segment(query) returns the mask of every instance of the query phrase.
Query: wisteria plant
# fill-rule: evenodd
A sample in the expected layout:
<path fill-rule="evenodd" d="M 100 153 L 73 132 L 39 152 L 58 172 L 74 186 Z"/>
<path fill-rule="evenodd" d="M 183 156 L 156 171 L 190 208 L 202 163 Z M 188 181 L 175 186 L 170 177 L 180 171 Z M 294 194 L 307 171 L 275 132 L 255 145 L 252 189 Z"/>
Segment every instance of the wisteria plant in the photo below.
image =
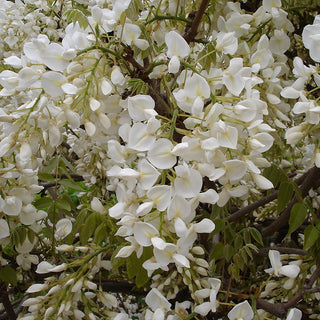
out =
<path fill-rule="evenodd" d="M 320 14 L 320 5 L 317 1 L 275 0 L 252 1 L 200 0 L 0 0 L 0 303 L 0 319 L 42 320 L 101 319 L 191 320 L 210 319 L 248 320 L 255 319 L 320 319 Z"/>

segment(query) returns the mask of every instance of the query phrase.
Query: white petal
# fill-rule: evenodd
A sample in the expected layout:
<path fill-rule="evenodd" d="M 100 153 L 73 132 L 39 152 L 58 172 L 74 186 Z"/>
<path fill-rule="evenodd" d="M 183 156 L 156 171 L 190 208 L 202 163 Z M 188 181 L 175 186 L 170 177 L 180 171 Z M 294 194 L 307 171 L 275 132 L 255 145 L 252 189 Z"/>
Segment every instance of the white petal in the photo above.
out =
<path fill-rule="evenodd" d="M 53 97 L 57 97 L 63 94 L 64 93 L 61 87 L 63 84 L 67 82 L 67 80 L 65 76 L 57 72 L 51 71 L 44 73 L 41 78 L 41 83 L 42 87 L 46 93 Z"/>
<path fill-rule="evenodd" d="M 287 320 L 300 320 L 302 317 L 302 313 L 299 309 L 295 308 L 294 308 L 290 310 L 286 319 Z"/>
<path fill-rule="evenodd" d="M 171 302 L 170 304 L 167 299 L 162 295 L 158 289 L 154 288 L 146 295 L 145 301 L 150 308 L 154 311 L 155 311 L 159 308 L 161 308 L 166 311 L 170 310 L 171 306 Z"/>
<path fill-rule="evenodd" d="M 51 146 L 54 147 L 58 146 L 60 142 L 61 136 L 61 135 L 60 131 L 58 127 L 52 124 L 49 127 L 49 141 Z"/>
<path fill-rule="evenodd" d="M 166 245 L 166 243 L 162 238 L 158 237 L 154 237 L 152 238 L 151 239 L 152 245 L 156 248 L 160 250 L 161 250 L 165 249 Z"/>
<path fill-rule="evenodd" d="M 91 122 L 90 121 L 86 121 L 84 125 L 85 127 L 85 129 L 89 137 L 91 137 L 95 134 L 96 130 L 96 126 Z"/>
<path fill-rule="evenodd" d="M 150 118 L 150 114 L 147 112 L 147 109 L 154 109 L 155 105 L 155 103 L 151 96 L 147 95 L 135 95 L 137 96 L 129 97 L 128 100 L 128 110 L 129 114 L 133 120 L 137 121 L 141 121 L 146 120 Z"/>
<path fill-rule="evenodd" d="M 46 261 L 43 261 L 39 263 L 36 270 L 36 273 L 41 274 L 45 274 L 50 272 L 50 270 L 53 266 L 53 265 Z"/>
<path fill-rule="evenodd" d="M 241 319 L 245 320 L 249 320 L 253 319 L 254 315 L 253 311 L 250 305 L 247 300 L 246 300 L 242 302 L 233 307 L 229 313 L 228 314 L 228 318 L 231 320 Z"/>
<path fill-rule="evenodd" d="M 254 181 L 259 188 L 263 190 L 271 189 L 274 188 L 272 182 L 263 176 L 258 174 L 253 174 L 253 177 Z"/>
<path fill-rule="evenodd" d="M 91 97 L 89 101 L 90 109 L 94 112 L 100 108 L 101 104 L 99 101 Z"/>
<path fill-rule="evenodd" d="M 22 143 L 20 150 L 20 159 L 23 161 L 28 161 L 30 160 L 32 155 L 32 151 L 29 143 Z"/>
<path fill-rule="evenodd" d="M 66 83 L 62 85 L 61 88 L 64 92 L 64 93 L 74 95 L 72 94 L 76 94 L 78 92 L 78 88 L 75 85 L 68 83 Z"/>
<path fill-rule="evenodd" d="M 299 98 L 300 94 L 300 91 L 295 89 L 292 87 L 287 87 L 283 89 L 280 94 L 281 94 L 282 97 L 290 99 L 295 99 Z"/>
<path fill-rule="evenodd" d="M 283 266 L 280 268 L 279 273 L 290 278 L 296 278 L 298 275 L 300 271 L 300 270 L 299 266 L 295 265 L 291 264 L 293 265 L 287 265 Z"/>
<path fill-rule="evenodd" d="M 168 49 L 167 54 L 168 57 L 177 56 L 183 58 L 189 55 L 190 49 L 189 45 L 186 41 L 180 34 L 175 31 L 169 31 L 171 32 L 165 34 L 165 41 L 167 45 Z"/>
<path fill-rule="evenodd" d="M 195 225 L 195 231 L 198 233 L 210 233 L 215 229 L 215 225 L 214 222 L 209 219 L 205 218 L 203 220 L 196 224 Z"/>
<path fill-rule="evenodd" d="M 101 90 L 103 94 L 107 96 L 107 95 L 111 94 L 111 93 L 113 89 L 113 88 L 111 84 L 108 80 L 104 79 L 103 79 L 101 83 Z"/>
<path fill-rule="evenodd" d="M 194 310 L 194 312 L 195 312 L 203 316 L 206 316 L 211 309 L 211 303 L 209 302 L 205 302 L 201 304 L 196 306 Z"/>
<path fill-rule="evenodd" d="M 10 216 L 17 216 L 21 212 L 22 206 L 22 202 L 20 198 L 13 196 L 8 196 L 5 200 L 4 205 L 3 203 L 2 211 L 6 214 Z"/>
<path fill-rule="evenodd" d="M 98 115 L 99 120 L 104 129 L 107 130 L 111 127 L 111 122 L 109 118 L 105 113 L 99 112 Z"/>
<path fill-rule="evenodd" d="M 116 257 L 117 258 L 121 257 L 122 258 L 126 258 L 130 256 L 134 251 L 134 246 L 124 246 L 126 247 L 121 248 L 117 254 Z"/>
<path fill-rule="evenodd" d="M 179 58 L 175 55 L 170 59 L 168 66 L 168 70 L 170 74 L 171 73 L 175 74 L 179 71 L 180 67 L 180 62 Z"/>
<path fill-rule="evenodd" d="M 211 189 L 210 189 L 205 192 L 199 194 L 198 198 L 200 202 L 214 204 L 219 200 L 219 196 L 218 194 L 215 190 Z"/>
<path fill-rule="evenodd" d="M 137 242 L 142 246 L 149 246 L 152 244 L 151 239 L 154 237 L 158 236 L 159 234 L 158 230 L 152 225 L 148 223 L 142 222 L 137 222 L 134 226 L 133 228 L 134 236 Z"/>
<path fill-rule="evenodd" d="M 106 209 L 103 206 L 101 202 L 98 198 L 94 197 L 91 202 L 91 204 L 90 204 L 92 209 L 97 212 L 103 215 L 104 214 L 106 213 Z"/>
<path fill-rule="evenodd" d="M 28 288 L 26 292 L 29 293 L 33 293 L 38 292 L 44 290 L 48 289 L 47 288 L 47 284 L 34 284 L 32 285 Z"/>
<path fill-rule="evenodd" d="M 148 160 L 156 167 L 160 169 L 168 169 L 173 167 L 173 166 L 176 162 L 176 156 L 172 154 L 173 145 L 171 141 L 167 139 L 163 138 L 161 138 L 156 141 L 148 152 Z"/>
<path fill-rule="evenodd" d="M 177 266 L 186 267 L 186 268 L 190 268 L 190 264 L 189 261 L 184 255 L 180 254 L 175 254 L 174 253 L 173 258 Z"/>
<path fill-rule="evenodd" d="M 8 237 L 10 234 L 9 227 L 7 221 L 3 219 L 0 219 L 0 239 L 2 239 Z"/>

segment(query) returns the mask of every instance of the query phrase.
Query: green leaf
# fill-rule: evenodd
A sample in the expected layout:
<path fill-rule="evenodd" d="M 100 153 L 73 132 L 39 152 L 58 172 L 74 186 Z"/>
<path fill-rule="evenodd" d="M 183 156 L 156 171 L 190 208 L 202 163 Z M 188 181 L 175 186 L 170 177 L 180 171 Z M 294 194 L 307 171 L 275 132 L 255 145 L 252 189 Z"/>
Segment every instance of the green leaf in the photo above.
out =
<path fill-rule="evenodd" d="M 81 226 L 79 234 L 81 243 L 83 245 L 87 244 L 88 240 L 93 234 L 96 228 L 96 215 L 97 214 L 93 213 L 91 214 L 90 214 L 83 225 Z"/>
<path fill-rule="evenodd" d="M 147 271 L 146 271 L 141 265 L 140 270 L 137 274 L 136 279 L 136 286 L 139 288 L 146 284 L 147 283 L 149 279 Z"/>
<path fill-rule="evenodd" d="M 278 194 L 278 206 L 277 208 L 278 212 L 282 212 L 286 207 L 292 198 L 294 190 L 293 187 L 292 183 L 284 181 L 284 182 L 281 183 Z"/>
<path fill-rule="evenodd" d="M 117 247 L 113 253 L 111 259 L 110 259 L 112 266 L 113 271 L 117 272 L 119 269 L 119 268 L 125 264 L 126 264 L 127 258 L 126 259 L 122 258 L 116 258 L 116 256 L 121 249 L 125 246 L 129 244 L 127 243 L 123 243 L 123 244 Z"/>
<path fill-rule="evenodd" d="M 27 236 L 31 244 L 32 242 L 33 244 L 35 237 L 35 233 L 32 229 L 28 229 Z"/>
<path fill-rule="evenodd" d="M 66 189 L 71 189 L 80 191 L 84 191 L 84 190 L 80 185 L 73 181 L 68 179 L 61 179 L 63 180 L 59 180 L 58 183 Z"/>
<path fill-rule="evenodd" d="M 235 278 L 237 280 L 241 279 L 240 278 L 239 266 L 238 268 L 238 266 L 232 263 L 228 268 L 229 275 L 230 274 L 232 274 L 233 278 Z"/>
<path fill-rule="evenodd" d="M 89 23 L 84 11 L 85 10 L 75 9 L 68 9 L 64 14 L 68 23 L 74 22 L 73 23 L 74 25 L 77 21 L 78 22 L 81 28 L 85 29 L 88 27 Z"/>
<path fill-rule="evenodd" d="M 67 201 L 65 197 L 63 197 L 59 199 L 56 202 L 56 206 L 60 209 L 64 210 L 68 212 L 71 211 L 71 206 L 69 202 L 70 201 Z"/>
<path fill-rule="evenodd" d="M 297 202 L 299 203 L 294 204 L 294 205 L 291 210 L 289 222 L 289 228 L 288 235 L 289 235 L 300 227 L 303 223 L 307 215 L 307 210 L 303 203 Z"/>
<path fill-rule="evenodd" d="M 270 167 L 264 169 L 263 172 L 263 176 L 265 177 L 272 182 L 275 187 L 277 186 L 279 182 L 285 181 L 289 180 L 288 179 L 284 171 L 280 168 L 275 165 L 271 165 Z"/>
<path fill-rule="evenodd" d="M 13 268 L 9 266 L 5 266 L 0 268 L 0 279 L 6 283 L 8 286 L 8 284 L 12 284 L 14 286 L 18 285 L 17 284 L 17 276 L 16 272 Z"/>
<path fill-rule="evenodd" d="M 96 228 L 94 236 L 94 240 L 96 244 L 99 244 L 106 239 L 107 235 L 107 228 L 105 224 L 103 223 Z"/>
<path fill-rule="evenodd" d="M 234 254 L 233 260 L 236 266 L 242 271 L 244 270 L 245 264 L 244 260 L 243 259 L 240 254 L 236 254 L 235 256 Z"/>
<path fill-rule="evenodd" d="M 318 229 L 312 225 L 308 225 L 304 232 L 304 248 L 305 250 L 308 249 L 313 246 L 315 242 L 319 239 L 320 233 Z"/>
<path fill-rule="evenodd" d="M 38 179 L 42 181 L 46 181 L 53 182 L 55 181 L 55 179 L 52 175 L 48 173 L 43 172 L 38 174 Z"/>
<path fill-rule="evenodd" d="M 247 244 L 251 243 L 251 237 L 250 233 L 248 229 L 243 229 L 243 235 L 245 243 Z"/>
<path fill-rule="evenodd" d="M 251 259 L 252 261 L 253 257 L 253 256 L 249 247 L 247 246 L 245 246 L 244 249 L 247 254 Z"/>
<path fill-rule="evenodd" d="M 223 219 L 219 219 L 220 218 L 212 220 L 214 221 L 215 227 L 214 232 L 213 230 L 212 235 L 216 234 L 223 230 L 225 223 Z"/>
<path fill-rule="evenodd" d="M 224 256 L 227 261 L 231 261 L 230 260 L 232 257 L 234 253 L 234 250 L 232 246 L 228 244 L 227 243 L 224 247 Z"/>
<path fill-rule="evenodd" d="M 13 231 L 11 235 L 12 241 L 14 245 L 18 245 L 22 244 L 25 240 L 27 235 L 27 231 L 25 227 L 21 226 L 17 226 Z"/>
<path fill-rule="evenodd" d="M 237 251 L 241 248 L 243 244 L 243 240 L 241 236 L 238 234 L 237 234 L 234 240 L 234 247 L 235 251 Z"/>
<path fill-rule="evenodd" d="M 48 173 L 57 171 L 56 170 L 58 165 L 59 159 L 59 157 L 53 157 L 47 164 L 43 169 L 44 172 L 41 173 L 47 172 Z"/>
<path fill-rule="evenodd" d="M 250 226 L 249 231 L 253 239 L 261 245 L 263 246 L 263 239 L 261 233 L 255 228 L 251 227 Z"/>
<path fill-rule="evenodd" d="M 213 249 L 211 254 L 211 258 L 216 259 L 216 260 L 222 258 L 224 255 L 224 246 L 222 242 L 220 242 L 216 244 Z"/>
<path fill-rule="evenodd" d="M 65 167 L 66 165 L 67 169 L 68 167 L 72 173 L 76 174 L 76 170 L 73 164 L 66 159 L 65 157 L 61 157 L 60 159 L 60 163 L 63 163 Z"/>
<path fill-rule="evenodd" d="M 33 204 L 38 210 L 42 210 L 50 208 L 53 204 L 53 201 L 51 197 L 47 196 L 45 197 L 43 197 L 33 202 Z"/>
<path fill-rule="evenodd" d="M 136 255 L 137 254 L 131 254 L 127 259 L 126 268 L 127 266 L 127 272 L 129 279 L 133 279 L 137 274 L 139 270 L 139 268 L 142 268 L 142 266 L 139 266 L 139 261 Z"/>

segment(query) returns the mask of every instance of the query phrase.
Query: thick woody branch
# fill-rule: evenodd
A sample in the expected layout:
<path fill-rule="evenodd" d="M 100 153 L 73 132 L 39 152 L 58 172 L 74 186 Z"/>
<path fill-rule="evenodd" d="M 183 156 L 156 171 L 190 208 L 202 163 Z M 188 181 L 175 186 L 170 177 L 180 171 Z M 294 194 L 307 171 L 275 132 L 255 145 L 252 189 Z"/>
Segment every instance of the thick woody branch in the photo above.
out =
<path fill-rule="evenodd" d="M 276 250 L 283 254 L 292 254 L 303 255 L 307 255 L 307 251 L 305 250 L 300 249 L 296 248 L 280 247 L 267 247 L 259 250 L 257 254 L 263 256 L 267 256 L 270 249 L 271 250 Z"/>
<path fill-rule="evenodd" d="M 294 205 L 294 204 L 298 202 L 298 198 L 295 195 L 286 208 L 275 221 L 268 226 L 264 228 L 261 232 L 263 236 L 270 236 L 283 227 L 286 226 L 290 217 L 291 210 Z M 312 167 L 308 172 L 308 174 L 305 179 L 300 188 L 302 198 L 305 198 L 308 194 L 309 190 L 313 188 L 314 187 L 319 185 L 320 173 L 320 169 L 316 167 Z"/>
<path fill-rule="evenodd" d="M 9 299 L 7 288 L 6 289 L 6 285 L 3 281 L 0 285 L 0 301 L 3 305 L 5 309 L 6 313 L 7 319 L 12 320 L 18 319 L 12 305 Z"/>
<path fill-rule="evenodd" d="M 193 21 L 192 22 L 191 26 L 187 32 L 185 33 L 184 38 L 188 43 L 193 42 L 197 34 L 198 28 L 199 26 L 205 11 L 206 10 L 209 3 L 209 0 L 202 0 L 202 1 L 197 12 Z"/>
<path fill-rule="evenodd" d="M 255 202 L 245 207 L 240 209 L 229 216 L 228 219 L 229 222 L 233 222 L 243 217 L 247 214 L 252 212 L 260 207 L 262 207 L 278 198 L 278 190 L 276 190 L 269 195 L 263 198 L 262 198 Z M 300 185 L 305 180 L 309 173 L 309 171 L 294 181 L 297 185 Z"/>
<path fill-rule="evenodd" d="M 260 207 L 262 207 L 267 204 L 271 202 L 276 199 L 277 199 L 278 195 L 278 191 L 274 191 L 273 193 L 266 197 L 262 198 L 255 202 L 245 207 L 240 209 L 234 213 L 229 216 L 228 219 L 229 222 L 233 222 L 239 219 L 247 214 L 252 212 Z"/>
<path fill-rule="evenodd" d="M 261 308 L 270 313 L 278 317 L 284 317 L 290 308 L 295 307 L 296 307 L 298 303 L 302 300 L 304 295 L 307 294 L 314 292 L 318 292 L 318 288 L 313 288 L 317 290 L 315 290 L 311 289 L 313 284 L 319 279 L 320 275 L 320 266 L 317 266 L 316 270 L 314 272 L 310 278 L 306 283 L 303 288 L 302 288 L 297 292 L 295 296 L 294 296 L 285 303 L 280 303 L 274 304 L 267 301 L 263 299 L 258 299 L 257 302 L 257 308 Z"/>

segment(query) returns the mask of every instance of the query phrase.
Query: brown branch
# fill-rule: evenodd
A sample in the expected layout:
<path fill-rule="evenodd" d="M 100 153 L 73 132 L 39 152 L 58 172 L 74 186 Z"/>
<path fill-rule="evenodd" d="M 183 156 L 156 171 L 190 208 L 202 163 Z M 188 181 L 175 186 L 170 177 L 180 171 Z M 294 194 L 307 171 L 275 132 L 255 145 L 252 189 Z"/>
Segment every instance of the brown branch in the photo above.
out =
<path fill-rule="evenodd" d="M 266 197 L 262 198 L 255 202 L 250 204 L 249 205 L 245 207 L 240 209 L 234 213 L 229 216 L 228 219 L 229 222 L 233 222 L 239 219 L 249 213 L 260 207 L 262 207 L 267 204 L 271 202 L 276 199 L 277 199 L 278 195 L 278 190 L 277 190 L 273 192 L 273 193 Z"/>
<path fill-rule="evenodd" d="M 0 285 L 0 300 L 4 307 L 8 318 L 6 319 L 13 320 L 17 319 L 17 317 L 12 305 L 9 299 L 7 288 L 5 283 L 3 281 Z"/>
<path fill-rule="evenodd" d="M 269 195 L 263 198 L 262 198 L 255 202 L 245 207 L 240 209 L 233 213 L 228 217 L 228 222 L 233 222 L 241 218 L 247 214 L 250 213 L 255 210 L 277 199 L 279 190 L 276 190 Z M 309 171 L 303 175 L 295 180 L 294 181 L 297 185 L 301 185 L 308 175 Z"/>
<path fill-rule="evenodd" d="M 303 255 L 307 255 L 307 251 L 305 250 L 300 249 L 296 248 L 280 247 L 267 247 L 259 250 L 257 254 L 263 256 L 267 256 L 270 249 L 271 250 L 276 250 L 283 254 L 292 254 Z"/>
<path fill-rule="evenodd" d="M 294 296 L 285 303 L 278 303 L 274 304 L 267 301 L 263 299 L 257 299 L 257 308 L 261 308 L 270 313 L 278 317 L 284 317 L 290 308 L 295 307 L 296 307 L 298 303 L 302 300 L 304 295 L 310 293 L 314 292 L 311 288 L 312 286 L 317 280 L 320 276 L 320 266 L 317 266 L 316 270 L 314 272 L 310 278 L 302 288 L 297 292 L 295 296 Z M 317 293 L 319 288 L 318 287 L 315 291 Z"/>
<path fill-rule="evenodd" d="M 206 10 L 209 3 L 209 0 L 202 0 L 202 1 L 196 14 L 195 17 L 192 22 L 190 29 L 185 33 L 184 38 L 188 43 L 193 42 L 197 34 L 198 28 L 199 26 L 205 11 Z"/>
<path fill-rule="evenodd" d="M 262 236 L 270 236 L 283 227 L 286 226 L 290 217 L 291 210 L 294 205 L 298 200 L 297 196 L 295 195 L 286 208 L 282 212 L 277 219 L 268 226 L 264 228 L 261 232 Z M 308 194 L 309 190 L 319 184 L 320 174 L 320 168 L 314 167 L 309 170 L 307 175 L 300 188 L 302 198 L 305 198 Z"/>
<path fill-rule="evenodd" d="M 42 186 L 46 189 L 56 186 L 56 182 L 52 182 L 44 181 L 40 180 L 39 185 Z M 82 181 L 84 181 L 84 178 L 82 176 L 75 174 L 70 174 L 70 176 L 73 180 L 77 182 Z M 64 175 L 60 175 L 62 176 L 58 178 L 60 179 L 68 179 L 68 176 Z"/>
<path fill-rule="evenodd" d="M 319 265 L 314 272 L 310 278 L 307 283 L 304 287 L 304 288 L 308 290 L 309 289 L 311 289 L 312 285 L 319 279 L 320 275 L 320 265 Z"/>

